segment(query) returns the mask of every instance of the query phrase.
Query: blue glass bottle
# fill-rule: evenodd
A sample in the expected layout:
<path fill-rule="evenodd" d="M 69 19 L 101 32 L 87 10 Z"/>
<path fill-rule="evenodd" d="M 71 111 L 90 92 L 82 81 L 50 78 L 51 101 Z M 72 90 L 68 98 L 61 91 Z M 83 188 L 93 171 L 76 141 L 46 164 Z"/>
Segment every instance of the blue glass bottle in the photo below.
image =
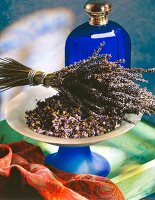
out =
<path fill-rule="evenodd" d="M 125 59 L 126 62 L 121 64 L 125 67 L 130 67 L 131 57 L 131 42 L 128 34 L 125 29 L 115 22 L 111 21 L 108 21 L 107 14 L 111 11 L 112 7 L 109 3 L 97 0 L 98 1 L 88 1 L 85 6 L 85 10 L 90 16 L 90 21 L 83 24 L 75 29 L 68 37 L 66 42 L 65 53 L 65 62 L 66 66 L 83 59 L 85 59 L 92 55 L 95 49 L 99 47 L 100 43 L 105 42 L 105 44 L 100 53 L 105 54 L 111 54 L 111 61 L 115 61 L 121 59 Z M 107 176 L 110 170 L 110 165 L 108 161 L 103 157 L 95 153 L 91 152 L 89 146 L 84 147 L 80 147 L 80 143 L 77 147 L 60 147 L 57 153 L 48 156 L 45 160 L 46 164 L 52 165 L 58 168 L 67 172 L 74 173 L 88 173 L 103 176 Z"/>
<path fill-rule="evenodd" d="M 88 1 L 85 6 L 86 13 L 90 15 L 90 21 L 85 23 L 81 25 L 71 32 L 67 39 L 65 49 L 65 65 L 68 66 L 68 65 L 83 59 L 87 58 L 93 54 L 94 50 L 98 47 L 100 43 L 104 41 L 106 43 L 102 49 L 101 54 L 111 54 L 111 61 L 115 61 L 121 59 L 125 59 L 125 63 L 121 64 L 126 68 L 130 67 L 131 63 L 131 41 L 129 36 L 126 30 L 122 26 L 117 23 L 112 21 L 108 21 L 107 15 L 112 9 L 111 4 L 101 1 Z"/>

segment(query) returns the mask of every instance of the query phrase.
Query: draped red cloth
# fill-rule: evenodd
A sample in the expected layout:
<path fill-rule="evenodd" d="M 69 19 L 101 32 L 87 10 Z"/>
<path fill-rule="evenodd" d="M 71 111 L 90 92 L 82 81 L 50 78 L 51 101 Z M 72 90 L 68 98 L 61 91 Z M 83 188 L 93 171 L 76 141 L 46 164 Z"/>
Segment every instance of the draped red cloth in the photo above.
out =
<path fill-rule="evenodd" d="M 123 194 L 116 185 L 107 178 L 92 175 L 72 174 L 66 173 L 52 167 L 46 166 L 44 164 L 44 156 L 39 147 L 33 145 L 23 141 L 19 142 L 6 145 L 0 145 L 0 199 L 6 199 L 10 199 L 18 200 L 16 199 L 31 200 L 39 199 L 52 200 L 87 200 L 85 199 L 94 200 L 124 200 Z"/>

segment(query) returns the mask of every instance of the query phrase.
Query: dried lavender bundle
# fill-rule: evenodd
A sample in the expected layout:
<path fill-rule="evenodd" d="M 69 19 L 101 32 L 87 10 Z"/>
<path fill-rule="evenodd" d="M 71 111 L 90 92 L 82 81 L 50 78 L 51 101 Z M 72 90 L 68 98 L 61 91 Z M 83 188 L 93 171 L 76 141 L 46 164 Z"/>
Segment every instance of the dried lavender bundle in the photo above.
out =
<path fill-rule="evenodd" d="M 154 72 L 154 69 L 145 70 L 143 69 L 125 69 L 120 66 L 122 61 L 112 62 L 109 61 L 110 55 L 105 55 L 100 59 L 96 60 L 98 50 L 93 55 L 94 57 L 89 58 L 86 62 L 82 61 L 86 65 L 75 64 L 76 69 L 66 73 L 64 80 L 61 79 L 62 75 L 59 77 L 61 81 L 61 89 L 59 95 L 45 100 L 45 102 L 37 102 L 37 108 L 32 111 L 26 113 L 27 123 L 30 128 L 39 133 L 52 136 L 66 138 L 76 138 L 96 136 L 110 132 L 120 126 L 123 120 L 130 122 L 125 118 L 125 114 L 135 113 L 136 114 L 145 113 L 150 114 L 155 112 L 155 98 L 146 88 L 142 88 L 136 83 L 133 81 L 140 82 L 147 82 L 142 75 L 143 72 Z M 39 106 L 44 103 L 44 110 Z M 51 114 L 53 117 L 54 112 L 54 116 L 51 121 Z M 48 107 L 48 111 L 46 112 L 47 107 Z"/>
<path fill-rule="evenodd" d="M 26 113 L 27 123 L 29 127 L 36 131 L 44 134 L 48 134 L 59 137 L 87 137 L 109 132 L 119 126 L 125 117 L 125 114 L 138 114 L 143 113 L 150 114 L 155 113 L 155 96 L 145 88 L 141 88 L 137 82 L 148 82 L 143 77 L 143 73 L 151 73 L 155 72 L 155 68 L 149 69 L 136 68 L 132 69 L 126 69 L 121 66 L 122 60 L 114 62 L 110 62 L 111 55 L 99 55 L 100 50 L 102 49 L 103 43 L 102 43 L 99 48 L 95 51 L 91 57 L 73 64 L 54 73 L 47 74 L 42 81 L 43 72 L 38 71 L 33 78 L 33 85 L 37 85 L 43 83 L 44 86 L 51 86 L 59 90 L 59 95 L 38 103 L 35 109 Z M 25 85 L 29 84 L 29 80 L 27 77 L 31 69 L 15 61 L 8 59 L 4 59 L 0 64 L 0 88 L 1 90 L 10 88 L 16 86 Z M 50 101 L 51 105 L 48 105 L 48 101 Z M 97 128 L 94 130 L 95 125 Z M 43 107 L 39 105 L 44 105 Z"/>

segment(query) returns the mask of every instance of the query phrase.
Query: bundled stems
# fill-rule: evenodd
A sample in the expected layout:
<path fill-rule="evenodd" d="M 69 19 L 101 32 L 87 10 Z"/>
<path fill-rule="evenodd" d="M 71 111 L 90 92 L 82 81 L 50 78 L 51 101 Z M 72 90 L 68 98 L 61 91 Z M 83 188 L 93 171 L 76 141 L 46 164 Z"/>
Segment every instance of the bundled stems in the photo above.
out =
<path fill-rule="evenodd" d="M 115 116 L 115 120 L 117 119 L 125 118 L 125 114 L 138 114 L 142 113 L 151 114 L 155 112 L 155 96 L 145 88 L 142 88 L 137 84 L 141 82 L 148 83 L 143 77 L 143 73 L 155 73 L 155 68 L 146 69 L 140 68 L 134 68 L 130 69 L 121 67 L 122 60 L 114 62 L 110 62 L 111 55 L 99 55 L 100 52 L 103 46 L 102 42 L 97 50 L 95 50 L 92 56 L 86 59 L 70 65 L 70 66 L 62 68 L 61 70 L 53 73 L 50 73 L 45 76 L 44 72 L 40 71 L 34 72 L 30 74 L 32 71 L 32 69 L 12 59 L 8 58 L 0 60 L 0 91 L 6 90 L 18 86 L 30 85 L 30 77 L 33 81 L 33 85 L 37 85 L 42 84 L 45 86 L 50 86 L 55 88 L 59 91 L 59 95 L 60 99 L 64 96 L 66 97 L 68 104 L 73 105 L 77 108 L 81 110 L 80 112 L 87 113 L 87 115 L 93 115 L 93 113 L 98 116 Z"/>

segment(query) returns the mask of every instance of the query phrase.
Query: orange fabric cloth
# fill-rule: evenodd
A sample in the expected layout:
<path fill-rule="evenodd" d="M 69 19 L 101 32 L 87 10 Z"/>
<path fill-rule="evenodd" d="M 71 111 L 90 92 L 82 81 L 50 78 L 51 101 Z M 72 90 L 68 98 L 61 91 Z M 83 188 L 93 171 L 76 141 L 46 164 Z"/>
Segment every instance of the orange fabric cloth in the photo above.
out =
<path fill-rule="evenodd" d="M 33 145 L 22 141 L 23 142 L 14 143 L 7 145 L 0 145 L 0 199 L 14 199 L 33 200 L 37 199 L 54 200 L 84 200 L 88 199 L 97 200 L 124 200 L 123 194 L 114 183 L 113 183 L 107 178 L 92 175 L 72 174 L 66 173 L 52 167 L 44 166 L 44 156 L 39 147 Z"/>

